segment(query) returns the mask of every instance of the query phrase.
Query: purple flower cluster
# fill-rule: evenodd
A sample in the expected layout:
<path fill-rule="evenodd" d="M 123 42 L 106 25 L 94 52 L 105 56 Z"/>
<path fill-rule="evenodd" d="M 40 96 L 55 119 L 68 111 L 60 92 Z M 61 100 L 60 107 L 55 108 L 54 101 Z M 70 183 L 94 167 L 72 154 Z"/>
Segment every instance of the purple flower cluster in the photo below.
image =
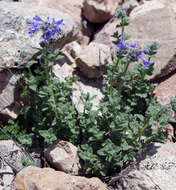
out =
<path fill-rule="evenodd" d="M 117 54 L 123 54 L 123 53 L 127 54 L 128 53 L 130 49 L 136 49 L 137 51 L 136 50 L 137 58 L 141 60 L 142 60 L 143 63 L 145 68 L 148 69 L 149 69 L 149 67 L 152 63 L 149 61 L 143 58 L 142 56 L 143 52 L 144 54 L 148 54 L 148 50 L 138 50 L 139 48 L 136 43 L 130 45 L 126 45 L 125 42 L 125 34 L 123 34 L 122 39 L 116 46 L 117 50 L 117 52 L 116 50 Z"/>
<path fill-rule="evenodd" d="M 61 26 L 65 24 L 63 24 L 63 19 L 57 21 L 56 22 L 54 18 L 52 19 L 49 18 L 51 17 L 47 17 L 47 21 L 46 22 L 43 20 L 37 15 L 36 14 L 34 18 L 33 16 L 33 20 L 32 25 L 29 29 L 29 34 L 31 35 L 40 29 L 43 29 L 44 33 L 43 35 L 44 41 L 44 42 L 48 44 L 52 38 L 53 40 L 55 36 L 59 34 L 60 34 L 61 30 Z"/>

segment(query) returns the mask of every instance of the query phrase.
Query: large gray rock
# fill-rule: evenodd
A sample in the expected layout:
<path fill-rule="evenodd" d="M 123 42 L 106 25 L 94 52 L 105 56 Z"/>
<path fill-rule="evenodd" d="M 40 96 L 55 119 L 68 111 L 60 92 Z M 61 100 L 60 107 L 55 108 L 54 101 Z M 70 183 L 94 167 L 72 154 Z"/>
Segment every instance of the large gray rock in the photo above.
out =
<path fill-rule="evenodd" d="M 29 36 L 28 31 L 31 22 L 34 15 L 40 15 L 44 20 L 48 16 L 57 20 L 62 19 L 64 20 L 63 32 L 61 36 L 57 39 L 57 47 L 62 48 L 65 44 L 77 39 L 78 31 L 78 27 L 69 15 L 63 13 L 58 11 L 58 10 L 46 8 L 38 6 L 35 6 L 23 3 L 8 3 L 2 1 L 0 4 L 0 21 L 1 19 L 0 28 L 0 67 L 11 67 L 16 66 L 24 62 L 24 52 L 28 53 L 27 54 L 27 59 L 34 55 L 37 51 L 35 48 L 39 47 L 39 43 L 41 40 L 40 35 L 41 37 L 41 32 L 37 33 L 32 37 Z"/>
<path fill-rule="evenodd" d="M 115 186 L 115 182 L 116 184 L 116 188 L 119 190 L 125 189 L 126 190 L 161 190 L 175 190 L 176 185 L 176 181 L 174 180 L 176 176 L 176 144 L 169 143 L 165 144 L 157 143 L 153 143 L 149 145 L 138 155 L 137 162 L 129 167 L 120 173 L 120 175 L 112 179 L 110 183 L 111 185 Z"/>
<path fill-rule="evenodd" d="M 176 12 L 176 5 L 175 0 L 159 0 L 161 1 L 155 0 L 150 1 L 144 1 L 144 3 L 134 8 L 130 14 L 130 18 L 131 22 L 129 26 L 126 28 L 125 32 L 131 35 L 131 42 L 137 42 L 139 46 L 143 48 L 148 45 L 149 45 L 154 41 L 158 42 L 161 46 L 155 59 L 153 59 L 155 63 L 155 67 L 158 72 L 158 76 L 156 77 L 161 77 L 167 75 L 171 72 L 176 69 L 176 65 L 173 60 L 176 53 L 175 47 L 176 41 L 176 22 L 175 18 Z M 111 41 L 114 40 L 111 36 L 116 29 L 115 28 L 116 25 L 119 24 L 119 20 L 115 19 L 113 21 L 106 24 L 100 31 L 96 33 L 94 41 L 104 43 L 114 48 L 114 45 L 112 45 Z"/>

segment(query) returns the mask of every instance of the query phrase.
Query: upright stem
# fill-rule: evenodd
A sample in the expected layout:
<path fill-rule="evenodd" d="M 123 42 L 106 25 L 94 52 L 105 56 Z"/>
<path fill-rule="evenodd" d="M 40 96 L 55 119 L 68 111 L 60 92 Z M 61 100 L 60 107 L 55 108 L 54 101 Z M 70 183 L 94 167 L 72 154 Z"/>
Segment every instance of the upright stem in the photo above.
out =
<path fill-rule="evenodd" d="M 146 130 L 148 126 L 148 124 L 150 117 L 148 117 L 150 116 L 146 117 L 144 123 L 144 127 L 142 127 L 137 136 L 132 139 L 135 140 L 136 140 L 142 136 Z"/>
<path fill-rule="evenodd" d="M 54 106 L 53 104 L 52 108 L 53 106 L 53 110 L 56 116 L 56 120 L 57 119 L 59 118 L 57 110 L 56 102 L 54 93 L 52 88 L 51 87 L 49 91 L 51 98 L 52 96 Z M 47 85 L 50 86 L 51 86 L 51 79 L 50 76 L 51 78 L 50 74 L 51 76 L 50 69 L 49 67 L 48 69 L 48 60 L 45 64 L 44 68 L 47 80 Z"/>
<path fill-rule="evenodd" d="M 123 83 L 121 79 L 120 82 L 118 90 L 118 95 L 120 96 L 122 91 Z M 130 62 L 128 62 L 125 67 L 124 71 L 123 75 L 124 74 L 125 77 L 127 71 L 130 64 Z"/>

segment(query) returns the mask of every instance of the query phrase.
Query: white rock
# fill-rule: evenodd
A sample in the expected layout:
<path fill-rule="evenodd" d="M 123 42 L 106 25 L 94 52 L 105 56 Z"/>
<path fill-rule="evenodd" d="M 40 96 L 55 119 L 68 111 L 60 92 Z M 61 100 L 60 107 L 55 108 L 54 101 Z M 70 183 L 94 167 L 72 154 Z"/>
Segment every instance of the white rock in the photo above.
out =
<path fill-rule="evenodd" d="M 52 165 L 60 171 L 65 171 L 63 172 L 69 173 L 74 175 L 78 175 L 80 167 L 78 154 L 77 151 L 77 147 L 70 143 L 65 141 L 57 141 L 47 148 L 47 149 L 44 153 L 44 154 L 46 158 L 50 163 Z"/>

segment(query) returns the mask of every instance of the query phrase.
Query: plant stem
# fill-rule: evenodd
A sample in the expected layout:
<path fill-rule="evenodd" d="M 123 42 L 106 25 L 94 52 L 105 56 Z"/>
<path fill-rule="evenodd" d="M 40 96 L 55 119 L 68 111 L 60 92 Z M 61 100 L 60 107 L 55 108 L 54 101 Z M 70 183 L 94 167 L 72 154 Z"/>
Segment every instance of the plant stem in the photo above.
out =
<path fill-rule="evenodd" d="M 54 113 L 55 113 L 56 117 L 56 119 L 60 118 L 58 117 L 58 113 L 56 108 L 57 106 L 56 107 L 56 102 L 53 90 L 51 87 L 49 91 L 49 93 L 53 100 L 53 104 L 55 105 L 52 105 Z M 47 60 L 47 64 L 45 64 L 44 68 L 47 79 L 47 84 L 50 88 L 51 85 L 51 76 L 49 76 L 53 74 L 49 73 L 52 71 L 48 71 L 48 62 Z"/>
<path fill-rule="evenodd" d="M 141 137 L 144 133 L 148 126 L 148 122 L 150 118 L 149 115 L 146 119 L 145 117 L 144 126 L 145 127 L 141 128 L 141 129 L 136 137 L 134 137 L 132 141 L 134 140 L 134 141 Z"/>

